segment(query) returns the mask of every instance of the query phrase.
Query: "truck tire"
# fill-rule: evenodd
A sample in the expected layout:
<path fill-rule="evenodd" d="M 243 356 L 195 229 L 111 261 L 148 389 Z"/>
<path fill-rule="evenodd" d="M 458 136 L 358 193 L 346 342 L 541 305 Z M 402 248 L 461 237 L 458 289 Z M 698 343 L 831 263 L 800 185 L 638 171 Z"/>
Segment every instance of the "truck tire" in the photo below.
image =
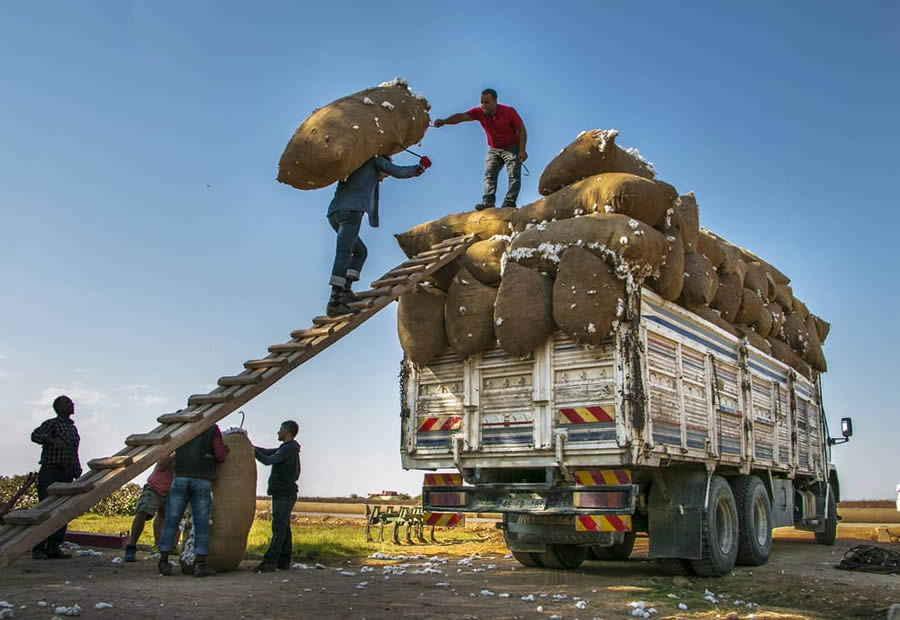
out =
<path fill-rule="evenodd" d="M 602 561 L 624 561 L 629 559 L 634 547 L 636 538 L 636 534 L 632 532 L 626 532 L 623 542 L 608 546 L 594 545 L 590 547 L 589 555 L 592 559 Z"/>
<path fill-rule="evenodd" d="M 521 565 L 531 568 L 543 568 L 544 566 L 540 559 L 539 554 L 530 552 L 512 551 L 513 556 Z"/>
<path fill-rule="evenodd" d="M 538 554 L 540 560 L 546 568 L 570 570 L 578 568 L 587 558 L 589 548 L 571 544 L 550 544 L 546 552 Z"/>
<path fill-rule="evenodd" d="M 836 501 L 834 495 L 834 491 L 829 482 L 827 510 L 825 521 L 825 530 L 822 532 L 815 532 L 815 542 L 819 544 L 831 546 L 835 545 L 837 530 L 837 524 Z"/>
<path fill-rule="evenodd" d="M 731 488 L 725 478 L 716 474 L 710 481 L 708 502 L 701 525 L 702 546 L 701 559 L 691 560 L 691 564 L 697 575 L 704 577 L 719 577 L 728 574 L 735 565 L 738 549 L 739 527 L 736 504 Z"/>
<path fill-rule="evenodd" d="M 677 558 L 660 558 L 656 560 L 657 566 L 661 569 L 664 574 L 674 576 L 695 576 L 696 574 L 690 560 Z"/>
<path fill-rule="evenodd" d="M 737 509 L 739 530 L 737 559 L 736 563 L 740 565 L 757 566 L 766 564 L 770 555 L 772 544 L 772 514 L 771 503 L 766 488 L 758 476 L 740 476 L 730 481 Z"/>

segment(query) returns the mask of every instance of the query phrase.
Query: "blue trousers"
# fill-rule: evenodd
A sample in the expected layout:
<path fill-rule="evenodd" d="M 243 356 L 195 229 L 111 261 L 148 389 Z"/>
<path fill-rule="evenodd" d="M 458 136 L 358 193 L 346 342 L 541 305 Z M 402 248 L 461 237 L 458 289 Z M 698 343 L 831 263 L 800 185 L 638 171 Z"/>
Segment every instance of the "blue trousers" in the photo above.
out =
<path fill-rule="evenodd" d="M 337 234 L 336 249 L 330 284 L 334 286 L 344 286 L 347 279 L 354 281 L 359 279 L 364 264 L 367 257 L 367 248 L 359 238 L 359 233 L 364 213 L 360 211 L 341 210 L 332 212 L 328 217 L 328 221 Z"/>
<path fill-rule="evenodd" d="M 175 476 L 166 503 L 166 516 L 159 545 L 159 552 L 164 553 L 172 552 L 181 519 L 189 502 L 191 507 L 194 536 L 194 551 L 196 555 L 207 555 L 209 542 L 209 527 L 212 497 L 211 488 L 211 481 L 202 479 Z"/>
<path fill-rule="evenodd" d="M 291 512 L 296 500 L 296 494 L 292 495 L 277 495 L 272 497 L 272 539 L 263 559 L 264 562 L 283 566 L 289 566 L 292 553 Z"/>

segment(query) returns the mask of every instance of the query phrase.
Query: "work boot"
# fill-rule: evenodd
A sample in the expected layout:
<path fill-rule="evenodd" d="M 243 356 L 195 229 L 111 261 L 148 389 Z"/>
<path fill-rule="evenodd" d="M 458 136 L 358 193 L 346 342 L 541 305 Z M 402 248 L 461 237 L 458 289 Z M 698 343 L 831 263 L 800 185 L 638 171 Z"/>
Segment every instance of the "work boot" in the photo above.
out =
<path fill-rule="evenodd" d="M 49 559 L 71 559 L 72 555 L 60 550 L 61 549 L 57 549 L 53 551 L 47 551 L 45 556 Z"/>
<path fill-rule="evenodd" d="M 326 315 L 332 317 L 355 313 L 354 310 L 347 305 L 342 299 L 344 289 L 343 286 L 332 286 L 332 293 L 326 308 Z"/>
<path fill-rule="evenodd" d="M 275 572 L 276 568 L 273 564 L 266 562 L 262 562 L 255 567 L 254 566 L 253 572 L 258 574 L 261 573 L 271 572 Z"/>
<path fill-rule="evenodd" d="M 183 575 L 194 575 L 195 566 L 193 563 L 189 563 L 182 559 L 179 559 L 180 567 Z"/>
<path fill-rule="evenodd" d="M 481 211 L 479 210 L 483 210 L 491 208 L 495 208 L 495 204 L 480 203 L 475 205 L 475 209 Z"/>
<path fill-rule="evenodd" d="M 363 299 L 354 294 L 351 288 L 353 283 L 354 282 L 348 279 L 345 284 L 342 291 L 341 290 L 340 300 L 342 303 L 349 306 L 349 304 L 361 301 Z"/>
<path fill-rule="evenodd" d="M 125 548 L 124 554 L 124 558 L 123 558 L 125 562 L 134 562 L 136 559 L 136 544 L 127 544 Z"/>
<path fill-rule="evenodd" d="M 168 576 L 172 575 L 172 567 L 168 560 L 168 553 L 161 553 L 160 558 L 158 562 L 158 571 L 160 575 L 164 576 Z"/>
<path fill-rule="evenodd" d="M 207 577 L 216 575 L 216 571 L 213 569 L 207 566 L 205 555 L 197 555 L 195 560 L 193 574 L 196 577 Z"/>

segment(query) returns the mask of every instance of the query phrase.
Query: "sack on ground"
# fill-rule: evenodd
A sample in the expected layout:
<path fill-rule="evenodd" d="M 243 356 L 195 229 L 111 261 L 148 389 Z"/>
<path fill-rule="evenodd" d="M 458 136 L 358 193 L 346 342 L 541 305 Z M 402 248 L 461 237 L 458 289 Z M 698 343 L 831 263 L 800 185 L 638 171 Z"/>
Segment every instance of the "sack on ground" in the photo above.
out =
<path fill-rule="evenodd" d="M 556 279 L 553 285 L 553 318 L 561 330 L 579 343 L 597 345 L 609 337 L 614 322 L 623 318 L 626 296 L 624 282 L 616 277 L 615 271 L 607 262 L 581 247 L 571 247 L 563 253 Z"/>
<path fill-rule="evenodd" d="M 581 132 L 576 139 L 562 150 L 547 166 L 541 174 L 538 185 L 540 194 L 546 196 L 566 186 L 591 176 L 608 172 L 620 172 L 633 174 L 651 180 L 655 175 L 651 166 L 639 156 L 627 151 L 616 144 L 617 130 L 595 129 Z"/>
<path fill-rule="evenodd" d="M 718 279 L 710 261 L 701 253 L 690 253 L 685 255 L 684 280 L 680 301 L 681 305 L 691 310 L 704 306 L 708 306 L 714 299 L 718 286 Z"/>
<path fill-rule="evenodd" d="M 438 243 L 467 234 L 476 234 L 484 241 L 496 235 L 509 235 L 513 214 L 517 209 L 510 207 L 486 209 L 481 211 L 469 211 L 450 215 L 418 225 L 403 233 L 394 235 L 407 257 L 412 257 Z"/>
<path fill-rule="evenodd" d="M 449 348 L 445 330 L 445 309 L 446 295 L 435 287 L 419 285 L 411 292 L 400 296 L 398 303 L 398 334 L 401 346 L 407 358 L 417 364 L 425 364 Z"/>
<path fill-rule="evenodd" d="M 494 238 L 477 242 L 471 245 L 461 259 L 462 265 L 468 270 L 470 274 L 483 284 L 496 287 L 501 284 L 501 259 L 509 244 L 509 237 L 499 236 Z"/>
<path fill-rule="evenodd" d="M 216 479 L 212 484 L 213 497 L 207 562 L 210 567 L 221 572 L 237 569 L 244 557 L 249 533 L 255 516 L 256 500 L 256 465 L 253 446 L 242 429 L 231 429 L 223 433 L 223 440 L 228 452 L 226 460 L 217 465 Z"/>
<path fill-rule="evenodd" d="M 466 269 L 461 269 L 453 279 L 447 294 L 445 314 L 447 339 L 451 348 L 459 355 L 464 358 L 483 351 L 493 346 L 496 340 L 494 328 L 494 305 L 498 289 L 479 283 Z"/>
<path fill-rule="evenodd" d="M 552 315 L 553 280 L 529 268 L 512 263 L 507 265 L 498 292 L 493 316 L 496 335 L 502 348 L 511 355 L 518 356 L 527 355 L 543 344 L 556 329 Z"/>
<path fill-rule="evenodd" d="M 411 92 L 404 81 L 396 80 L 384 85 L 355 93 L 337 100 L 317 110 L 298 127 L 289 141 L 279 161 L 278 181 L 302 190 L 322 188 L 347 177 L 374 155 L 393 155 L 421 141 L 429 125 L 429 104 L 424 98 Z"/>

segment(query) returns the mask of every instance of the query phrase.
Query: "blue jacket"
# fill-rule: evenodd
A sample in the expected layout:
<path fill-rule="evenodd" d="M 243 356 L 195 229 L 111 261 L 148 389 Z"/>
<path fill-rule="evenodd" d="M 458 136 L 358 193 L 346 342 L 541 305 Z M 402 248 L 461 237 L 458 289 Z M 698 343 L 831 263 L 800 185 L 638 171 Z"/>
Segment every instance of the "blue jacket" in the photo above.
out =
<path fill-rule="evenodd" d="M 360 211 L 368 214 L 370 226 L 378 228 L 379 222 L 378 210 L 379 200 L 379 173 L 383 172 L 395 178 L 409 178 L 415 176 L 419 170 L 419 166 L 397 166 L 390 162 L 386 157 L 376 156 L 367 161 L 344 180 L 339 182 L 332 200 L 329 206 L 327 216 L 338 210 Z"/>

